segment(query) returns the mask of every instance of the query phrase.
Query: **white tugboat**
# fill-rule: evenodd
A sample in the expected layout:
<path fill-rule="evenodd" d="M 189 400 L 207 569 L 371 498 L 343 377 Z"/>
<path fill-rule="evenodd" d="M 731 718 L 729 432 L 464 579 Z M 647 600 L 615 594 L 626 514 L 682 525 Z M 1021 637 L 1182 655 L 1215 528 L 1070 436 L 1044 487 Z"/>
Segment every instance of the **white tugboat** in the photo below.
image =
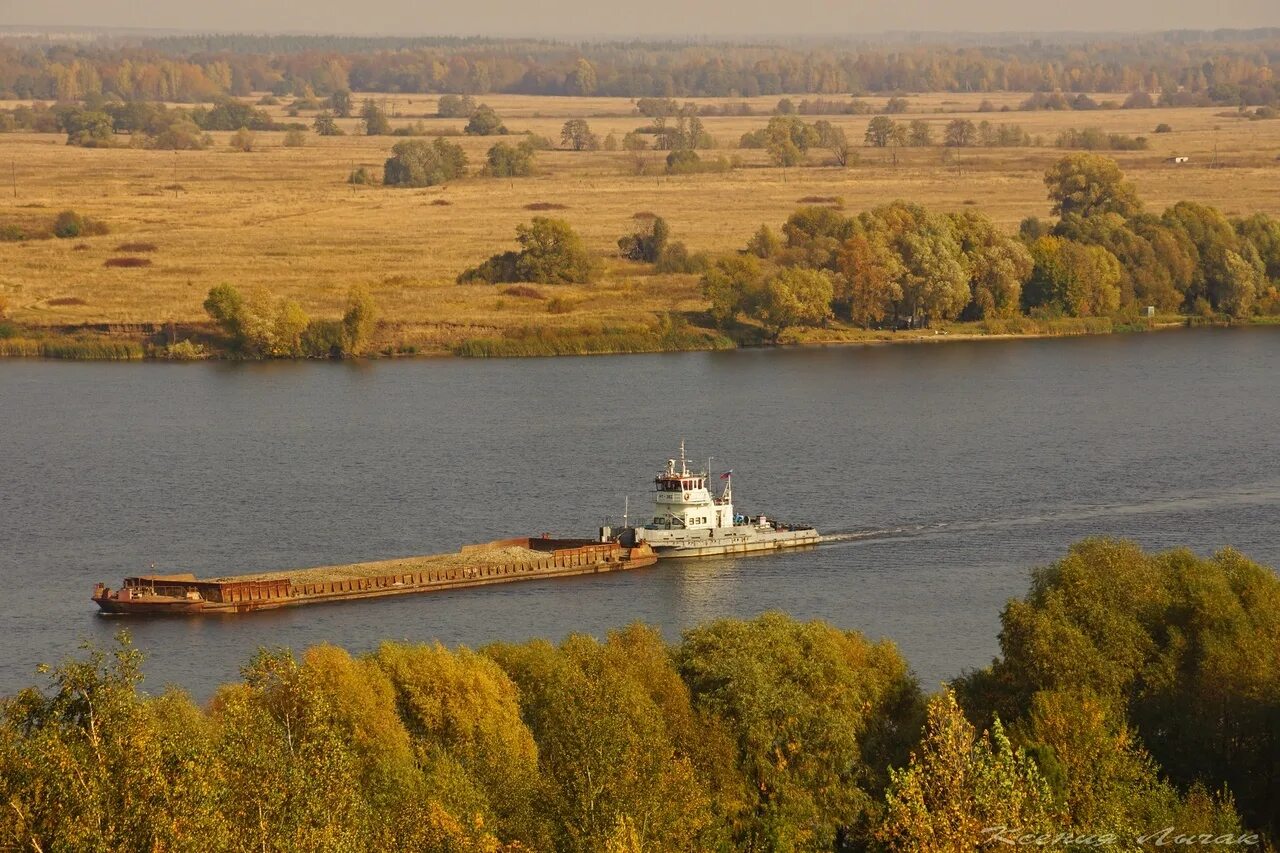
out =
<path fill-rule="evenodd" d="M 682 440 L 679 459 L 667 459 L 666 468 L 655 477 L 654 507 L 651 522 L 638 526 L 625 526 L 618 532 L 609 527 L 600 528 L 602 542 L 616 538 L 624 545 L 647 543 L 661 558 L 724 555 L 815 545 L 822 541 L 818 531 L 809 525 L 780 523 L 762 515 L 751 517 L 736 514 L 733 503 L 731 470 L 721 475 L 724 485 L 720 495 L 714 495 L 708 484 L 709 471 L 690 471 Z"/>

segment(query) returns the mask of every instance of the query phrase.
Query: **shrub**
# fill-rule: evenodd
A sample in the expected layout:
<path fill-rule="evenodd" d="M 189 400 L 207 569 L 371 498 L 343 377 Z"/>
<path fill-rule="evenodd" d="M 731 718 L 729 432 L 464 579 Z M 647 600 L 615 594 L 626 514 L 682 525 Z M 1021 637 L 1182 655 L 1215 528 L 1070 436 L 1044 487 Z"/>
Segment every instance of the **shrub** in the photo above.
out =
<path fill-rule="evenodd" d="M 469 95 L 446 94 L 440 97 L 437 104 L 437 116 L 441 118 L 469 118 L 474 114 L 476 107 L 474 99 Z"/>
<path fill-rule="evenodd" d="M 146 148 L 162 150 L 202 150 L 208 148 L 213 142 L 212 137 L 207 133 L 203 133 L 198 126 L 188 119 L 184 119 L 170 124 L 168 128 L 146 141 Z"/>
<path fill-rule="evenodd" d="M 458 283 L 481 282 L 583 283 L 589 281 L 595 272 L 596 266 L 576 232 L 564 220 L 535 216 L 530 224 L 517 226 L 517 240 L 522 248 L 518 251 L 502 253 L 492 256 L 480 265 L 464 271 L 457 279 Z"/>
<path fill-rule="evenodd" d="M 376 183 L 374 176 L 367 167 L 361 166 L 349 173 L 347 180 L 348 184 L 370 185 Z"/>
<path fill-rule="evenodd" d="M 538 289 L 525 285 L 514 285 L 501 290 L 503 295 L 534 299 L 545 299 L 545 297 Z"/>
<path fill-rule="evenodd" d="M 485 104 L 481 104 L 475 110 L 464 129 L 464 134 L 481 136 L 494 135 L 504 135 L 509 133 L 493 109 Z"/>
<path fill-rule="evenodd" d="M 298 128 L 294 128 L 286 132 L 282 143 L 284 147 L 305 147 L 307 136 L 306 132 Z"/>
<path fill-rule="evenodd" d="M 442 139 L 436 139 L 430 142 L 423 140 L 414 140 L 397 143 L 392 150 L 393 156 L 386 161 L 384 167 L 384 184 L 417 187 L 436 185 L 463 175 L 467 162 L 465 154 L 460 146 Z"/>
<path fill-rule="evenodd" d="M 653 217 L 642 221 L 644 223 L 633 233 L 619 238 L 617 242 L 621 256 L 626 259 L 651 263 L 656 262 L 660 257 L 669 237 L 669 227 L 662 217 Z"/>
<path fill-rule="evenodd" d="M 698 172 L 701 168 L 701 159 L 695 150 L 689 149 L 679 149 L 668 153 L 666 160 L 666 170 L 668 174 L 689 174 Z"/>
<path fill-rule="evenodd" d="M 54 221 L 53 232 L 55 236 L 63 239 L 106 234 L 109 230 L 106 224 L 92 219 L 69 209 L 58 214 Z"/>
<path fill-rule="evenodd" d="M 208 354 L 204 346 L 187 339 L 168 345 L 163 352 L 163 357 L 170 360 L 183 361 L 201 360 L 207 358 Z"/>
<path fill-rule="evenodd" d="M 128 257 L 116 257 L 107 259 L 104 263 L 104 267 L 133 268 L 147 267 L 152 265 L 152 261 L 148 258 L 127 256 Z"/>
<path fill-rule="evenodd" d="M 1167 123 L 1160 123 L 1155 127 L 1154 132 L 1158 134 L 1171 133 L 1174 129 Z"/>
<path fill-rule="evenodd" d="M 700 252 L 691 255 L 684 243 L 678 241 L 667 244 L 657 260 L 655 267 L 656 271 L 662 273 L 697 274 L 705 273 L 710 265 L 710 260 L 706 253 Z"/>
<path fill-rule="evenodd" d="M 233 133 L 228 142 L 228 146 L 232 149 L 244 152 L 253 152 L 256 140 L 255 134 L 246 127 L 242 127 Z"/>
<path fill-rule="evenodd" d="M 353 355 L 359 355 L 364 352 L 372 336 L 376 326 L 376 308 L 371 294 L 363 286 L 355 286 L 348 292 L 347 305 L 342 321 L 346 344 L 346 351 Z"/>
<path fill-rule="evenodd" d="M 301 345 L 305 355 L 314 358 L 341 358 L 344 353 L 346 341 L 343 323 L 339 320 L 317 319 L 308 324 L 301 337 Z"/>

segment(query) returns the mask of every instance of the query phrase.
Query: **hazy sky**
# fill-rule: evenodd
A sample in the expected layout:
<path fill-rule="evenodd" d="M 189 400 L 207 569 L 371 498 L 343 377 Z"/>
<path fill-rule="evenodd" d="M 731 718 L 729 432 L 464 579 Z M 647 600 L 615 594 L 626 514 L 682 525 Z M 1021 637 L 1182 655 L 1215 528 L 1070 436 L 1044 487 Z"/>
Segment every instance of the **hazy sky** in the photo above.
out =
<path fill-rule="evenodd" d="M 1164 30 L 1280 26 L 1280 0 L 1020 0 L 700 0 L 452 0 L 425 2 L 405 0 L 212 0 L 0 0 L 0 25 L 109 26 L 234 31 L 276 31 L 372 34 L 616 35 L 853 34 L 895 30 L 932 31 Z"/>

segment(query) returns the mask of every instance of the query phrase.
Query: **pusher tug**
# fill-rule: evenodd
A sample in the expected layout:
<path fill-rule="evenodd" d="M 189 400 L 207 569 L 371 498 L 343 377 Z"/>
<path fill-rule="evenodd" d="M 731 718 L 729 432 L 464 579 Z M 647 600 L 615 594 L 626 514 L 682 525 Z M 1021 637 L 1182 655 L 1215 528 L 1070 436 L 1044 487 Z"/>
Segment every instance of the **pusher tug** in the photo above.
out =
<path fill-rule="evenodd" d="M 655 477 L 653 521 L 641 526 L 625 526 L 619 530 L 603 526 L 600 531 L 601 541 L 615 540 L 626 546 L 647 544 L 662 558 L 679 558 L 746 553 L 820 544 L 822 539 L 817 530 L 806 524 L 782 524 L 763 515 L 751 518 L 734 513 L 731 470 L 722 474 L 724 488 L 718 497 L 708 487 L 709 471 L 690 472 L 682 440 L 679 459 L 668 459 L 665 469 Z"/>

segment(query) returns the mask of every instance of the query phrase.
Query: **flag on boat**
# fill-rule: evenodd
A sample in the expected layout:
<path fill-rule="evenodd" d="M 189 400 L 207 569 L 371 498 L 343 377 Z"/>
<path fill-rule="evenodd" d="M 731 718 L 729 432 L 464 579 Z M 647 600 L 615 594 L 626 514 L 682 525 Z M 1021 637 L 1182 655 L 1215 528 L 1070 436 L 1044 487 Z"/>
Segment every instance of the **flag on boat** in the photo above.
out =
<path fill-rule="evenodd" d="M 724 480 L 730 478 L 733 472 L 730 470 L 720 475 L 720 479 Z"/>

